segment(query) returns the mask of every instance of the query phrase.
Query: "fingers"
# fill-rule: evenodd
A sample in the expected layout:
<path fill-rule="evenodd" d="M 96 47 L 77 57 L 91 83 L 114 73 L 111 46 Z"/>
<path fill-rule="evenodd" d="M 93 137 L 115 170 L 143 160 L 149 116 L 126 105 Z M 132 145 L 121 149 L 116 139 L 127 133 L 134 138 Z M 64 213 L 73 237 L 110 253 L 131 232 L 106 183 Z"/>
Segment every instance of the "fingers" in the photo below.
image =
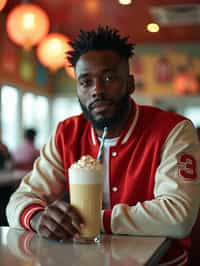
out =
<path fill-rule="evenodd" d="M 72 237 L 77 233 L 79 232 L 79 228 L 74 227 L 72 224 L 72 220 L 68 213 L 66 212 L 64 212 L 57 207 L 59 206 L 53 205 L 45 211 L 44 216 L 44 225 L 48 228 L 53 232 L 56 233 L 54 232 L 58 229 L 56 228 L 61 228 L 65 231 Z"/>
<path fill-rule="evenodd" d="M 40 223 L 38 227 L 38 231 L 41 236 L 52 239 L 59 240 L 63 240 L 71 238 L 79 238 L 80 228 L 83 223 L 82 219 L 78 213 L 75 208 L 74 208 L 69 204 L 65 202 L 60 201 L 56 201 L 45 209 L 45 210 L 40 218 Z"/>
<path fill-rule="evenodd" d="M 69 217 L 71 218 L 73 225 L 80 229 L 81 225 L 85 224 L 84 223 L 83 219 L 82 218 L 76 209 L 71 205 L 62 201 L 57 201 L 59 202 L 55 202 L 56 206 L 62 211 L 68 214 Z"/>
<path fill-rule="evenodd" d="M 39 233 L 42 237 L 49 238 L 55 240 L 63 240 L 67 239 L 72 238 L 72 235 L 70 234 L 61 227 L 60 226 L 60 225 L 55 223 L 55 221 L 50 218 L 46 219 L 44 219 L 44 222 L 40 224 L 39 229 Z"/>

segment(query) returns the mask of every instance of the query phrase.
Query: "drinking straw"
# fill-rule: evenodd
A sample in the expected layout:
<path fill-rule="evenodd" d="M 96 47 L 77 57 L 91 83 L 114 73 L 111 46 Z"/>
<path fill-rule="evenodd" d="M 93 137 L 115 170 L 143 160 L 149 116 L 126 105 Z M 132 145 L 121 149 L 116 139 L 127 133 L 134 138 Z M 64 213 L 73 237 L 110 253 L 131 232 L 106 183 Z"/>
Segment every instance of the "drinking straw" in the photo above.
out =
<path fill-rule="evenodd" d="M 99 149 L 97 157 L 98 162 L 99 161 L 101 161 L 103 153 L 105 138 L 106 136 L 108 131 L 108 127 L 104 127 L 103 133 Z"/>

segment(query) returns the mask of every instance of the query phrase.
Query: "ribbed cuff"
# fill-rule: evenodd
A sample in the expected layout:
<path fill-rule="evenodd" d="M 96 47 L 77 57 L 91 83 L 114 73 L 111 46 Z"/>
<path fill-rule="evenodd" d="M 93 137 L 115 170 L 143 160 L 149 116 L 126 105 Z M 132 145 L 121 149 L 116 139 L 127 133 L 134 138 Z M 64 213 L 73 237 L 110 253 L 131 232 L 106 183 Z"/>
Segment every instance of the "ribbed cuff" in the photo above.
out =
<path fill-rule="evenodd" d="M 111 227 L 111 217 L 112 211 L 111 209 L 107 209 L 103 211 L 103 226 L 105 233 L 110 234 L 112 234 Z"/>
<path fill-rule="evenodd" d="M 44 210 L 44 206 L 37 204 L 34 204 L 30 205 L 23 210 L 20 216 L 20 222 L 23 227 L 31 231 L 34 231 L 30 225 L 30 221 L 33 216 L 34 215 L 39 211 Z"/>

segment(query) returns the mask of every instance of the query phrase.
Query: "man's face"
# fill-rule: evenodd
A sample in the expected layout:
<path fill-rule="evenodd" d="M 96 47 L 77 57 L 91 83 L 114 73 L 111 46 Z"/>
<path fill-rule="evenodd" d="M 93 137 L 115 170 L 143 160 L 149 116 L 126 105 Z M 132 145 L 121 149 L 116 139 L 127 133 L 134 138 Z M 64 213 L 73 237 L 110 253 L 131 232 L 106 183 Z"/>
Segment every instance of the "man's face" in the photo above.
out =
<path fill-rule="evenodd" d="M 129 95 L 134 89 L 133 83 L 128 73 L 128 62 L 114 52 L 105 50 L 106 51 L 91 51 L 81 56 L 77 62 L 75 70 L 77 82 L 77 93 L 81 107 L 87 119 L 90 120 L 94 127 L 98 129 L 103 129 L 104 126 L 115 127 L 123 122 L 124 116 L 129 110 Z"/>

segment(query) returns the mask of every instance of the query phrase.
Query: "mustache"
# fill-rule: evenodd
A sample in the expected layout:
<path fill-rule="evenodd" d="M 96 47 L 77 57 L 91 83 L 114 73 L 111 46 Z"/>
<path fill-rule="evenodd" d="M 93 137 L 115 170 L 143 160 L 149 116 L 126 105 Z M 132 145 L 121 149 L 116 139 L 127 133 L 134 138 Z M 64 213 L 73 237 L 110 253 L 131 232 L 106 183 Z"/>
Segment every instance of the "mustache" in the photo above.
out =
<path fill-rule="evenodd" d="M 96 99 L 95 100 L 88 104 L 88 110 L 91 110 L 96 107 L 102 104 L 112 104 L 113 102 L 113 101 L 109 99 L 105 99 L 104 97 Z"/>

